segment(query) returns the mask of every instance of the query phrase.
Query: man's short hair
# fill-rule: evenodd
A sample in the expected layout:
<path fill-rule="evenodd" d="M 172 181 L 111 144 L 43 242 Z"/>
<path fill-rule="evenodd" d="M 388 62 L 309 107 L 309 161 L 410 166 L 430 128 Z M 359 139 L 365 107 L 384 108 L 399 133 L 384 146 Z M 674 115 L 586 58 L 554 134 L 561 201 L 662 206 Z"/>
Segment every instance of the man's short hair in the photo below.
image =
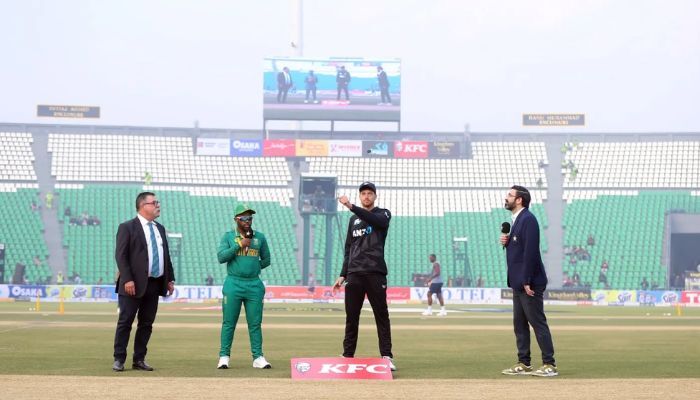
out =
<path fill-rule="evenodd" d="M 515 198 L 521 198 L 522 200 L 522 204 L 524 208 L 528 208 L 531 201 L 531 197 L 530 193 L 527 188 L 517 185 L 515 185 L 510 188 L 515 190 L 516 194 Z"/>
<path fill-rule="evenodd" d="M 146 198 L 149 196 L 154 196 L 156 195 L 152 192 L 141 192 L 137 197 L 135 203 L 137 212 L 139 210 L 142 204 L 146 202 Z"/>

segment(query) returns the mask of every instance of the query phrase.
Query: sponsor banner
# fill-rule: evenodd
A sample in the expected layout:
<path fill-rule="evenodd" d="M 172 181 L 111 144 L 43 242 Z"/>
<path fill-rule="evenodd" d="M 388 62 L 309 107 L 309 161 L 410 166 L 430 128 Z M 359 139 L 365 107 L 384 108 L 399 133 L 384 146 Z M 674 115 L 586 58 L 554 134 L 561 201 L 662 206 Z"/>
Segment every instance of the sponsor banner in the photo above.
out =
<path fill-rule="evenodd" d="M 300 157 L 327 157 L 329 153 L 329 145 L 328 141 L 324 140 L 304 140 L 300 139 L 296 141 L 296 155 Z"/>
<path fill-rule="evenodd" d="M 196 301 L 204 300 L 221 299 L 223 298 L 222 291 L 222 286 L 185 286 L 175 285 L 175 290 L 171 296 L 164 298 L 171 301 L 184 300 L 198 300 Z"/>
<path fill-rule="evenodd" d="M 322 287 L 315 287 L 313 291 L 308 288 L 300 286 L 267 286 L 265 289 L 265 299 L 285 299 L 289 300 L 300 299 L 314 299 L 317 292 L 320 293 L 324 292 Z"/>
<path fill-rule="evenodd" d="M 434 141 L 429 143 L 429 158 L 459 158 L 460 154 L 460 142 L 440 141 Z"/>
<path fill-rule="evenodd" d="M 367 379 L 392 380 L 393 377 L 388 360 L 381 358 L 354 358 L 333 357 L 329 358 L 291 358 L 291 376 L 293 380 L 314 380 L 337 379 Z"/>
<path fill-rule="evenodd" d="M 465 288 L 443 287 L 442 292 L 444 300 L 453 304 L 501 304 L 501 289 L 495 288 Z M 428 287 L 412 287 L 410 290 L 410 300 L 422 301 L 426 299 Z"/>
<path fill-rule="evenodd" d="M 206 156 L 230 156 L 230 139 L 226 138 L 197 138 L 196 154 Z"/>
<path fill-rule="evenodd" d="M 410 300 L 410 288 L 406 287 L 388 287 L 387 290 L 387 300 L 391 302 L 392 301 L 403 301 Z"/>
<path fill-rule="evenodd" d="M 394 156 L 397 158 L 428 158 L 428 141 L 396 141 L 394 144 Z"/>
<path fill-rule="evenodd" d="M 10 297 L 9 294 L 9 289 L 8 285 L 2 284 L 0 284 L 0 299 L 5 299 Z"/>
<path fill-rule="evenodd" d="M 627 304 L 636 303 L 638 297 L 636 291 L 620 290 L 596 290 L 591 293 L 592 301 L 596 304 L 619 305 L 623 305 Z"/>
<path fill-rule="evenodd" d="M 34 285 L 8 285 L 8 294 L 10 298 L 27 298 L 46 297 L 46 286 Z"/>
<path fill-rule="evenodd" d="M 585 126 L 586 123 L 585 118 L 585 114 L 570 114 L 548 113 L 541 114 L 522 114 L 522 122 L 523 126 Z"/>
<path fill-rule="evenodd" d="M 553 301 L 572 301 L 589 302 L 592 298 L 590 290 L 546 289 L 544 295 L 544 300 Z M 502 299 L 512 300 L 513 296 L 513 291 L 509 288 L 500 289 L 500 295 Z"/>
<path fill-rule="evenodd" d="M 684 303 L 696 305 L 700 305 L 700 291 L 683 291 L 682 294 L 681 298 L 681 302 Z"/>
<path fill-rule="evenodd" d="M 294 139 L 270 139 L 263 141 L 263 156 L 268 157 L 292 157 L 296 156 L 296 143 Z"/>
<path fill-rule="evenodd" d="M 230 155 L 236 157 L 259 157 L 263 155 L 262 146 L 262 140 L 239 139 L 231 140 Z"/>
<path fill-rule="evenodd" d="M 317 286 L 310 290 L 310 288 L 301 286 L 266 286 L 265 298 L 269 300 L 310 300 L 319 301 L 344 300 L 344 289 L 339 290 L 333 295 L 331 286 Z M 389 287 L 387 290 L 387 301 L 404 301 L 409 300 L 411 296 L 409 287 Z"/>
<path fill-rule="evenodd" d="M 362 157 L 363 146 L 362 141 L 356 140 L 330 140 L 329 143 L 329 156 L 336 157 Z"/>
<path fill-rule="evenodd" d="M 89 285 L 50 285 L 46 287 L 46 298 L 50 300 L 58 300 L 61 298 L 72 301 L 83 301 L 87 299 L 92 299 L 94 292 L 94 288 L 103 288 L 103 290 L 110 290 L 114 293 L 114 286 L 112 285 L 95 286 Z M 107 299 L 117 299 L 116 292 L 113 298 L 111 295 Z"/>
<path fill-rule="evenodd" d="M 389 141 L 362 141 L 362 157 L 378 157 L 389 158 L 393 157 L 393 153 L 394 147 L 393 142 Z"/>
<path fill-rule="evenodd" d="M 91 297 L 97 300 L 118 300 L 118 293 L 115 292 L 115 285 L 102 285 L 98 286 L 91 286 L 91 292 L 90 297 Z"/>
<path fill-rule="evenodd" d="M 551 289 L 547 289 L 544 294 L 544 300 L 576 301 L 591 301 L 591 294 L 590 290 L 567 290 Z"/>
<path fill-rule="evenodd" d="M 654 291 L 637 291 L 637 302 L 642 305 L 673 305 L 679 302 L 681 298 L 681 293 L 676 291 L 652 290 Z"/>

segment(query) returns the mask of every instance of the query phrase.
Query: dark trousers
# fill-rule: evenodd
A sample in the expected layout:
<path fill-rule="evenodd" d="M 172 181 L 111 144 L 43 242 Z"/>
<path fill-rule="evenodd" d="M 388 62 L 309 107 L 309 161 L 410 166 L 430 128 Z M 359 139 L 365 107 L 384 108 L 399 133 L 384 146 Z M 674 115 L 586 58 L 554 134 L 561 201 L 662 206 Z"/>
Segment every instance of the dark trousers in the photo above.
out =
<path fill-rule="evenodd" d="M 344 350 L 343 357 L 354 357 L 357 344 L 360 314 L 366 294 L 371 305 L 374 315 L 377 329 L 380 355 L 392 357 L 391 329 L 386 298 L 387 282 L 385 275 L 375 274 L 362 275 L 354 274 L 348 274 L 345 289 L 345 302 L 346 320 L 345 335 L 343 343 Z"/>
<path fill-rule="evenodd" d="M 287 97 L 288 92 L 290 87 L 285 85 L 286 86 L 279 86 L 278 88 L 277 101 L 278 103 L 283 102 L 281 103 L 286 103 Z"/>
<path fill-rule="evenodd" d="M 309 96 L 310 92 L 311 92 L 313 96 L 313 100 L 316 100 L 316 94 L 317 90 L 314 86 L 314 88 L 307 88 L 306 90 L 306 94 L 305 99 L 308 100 L 309 100 Z"/>
<path fill-rule="evenodd" d="M 389 88 L 387 87 L 380 87 L 381 95 L 381 102 L 384 103 L 391 103 L 391 98 L 389 94 Z"/>
<path fill-rule="evenodd" d="M 149 278 L 147 287 L 143 297 L 139 298 L 121 295 L 118 296 L 119 314 L 114 342 L 114 359 L 125 363 L 127 352 L 127 348 L 133 321 L 138 313 L 138 322 L 135 336 L 134 345 L 133 361 L 140 361 L 144 360 L 147 352 L 147 345 L 152 332 L 152 326 L 156 316 L 157 312 L 159 297 L 159 292 L 162 287 L 161 282 L 162 278 L 154 279 Z"/>
<path fill-rule="evenodd" d="M 531 288 L 535 291 L 535 296 L 529 296 L 522 290 L 513 290 L 513 321 L 517 347 L 518 351 L 518 361 L 526 365 L 531 365 L 530 340 L 530 332 L 529 325 L 531 325 L 535 333 L 536 339 L 541 350 L 543 363 L 555 365 L 553 342 L 544 312 L 543 303 L 543 297 L 545 286 Z"/>
<path fill-rule="evenodd" d="M 338 84 L 337 89 L 337 100 L 340 100 L 341 95 L 341 91 L 345 93 L 345 99 L 349 101 L 348 86 L 347 84 Z"/>

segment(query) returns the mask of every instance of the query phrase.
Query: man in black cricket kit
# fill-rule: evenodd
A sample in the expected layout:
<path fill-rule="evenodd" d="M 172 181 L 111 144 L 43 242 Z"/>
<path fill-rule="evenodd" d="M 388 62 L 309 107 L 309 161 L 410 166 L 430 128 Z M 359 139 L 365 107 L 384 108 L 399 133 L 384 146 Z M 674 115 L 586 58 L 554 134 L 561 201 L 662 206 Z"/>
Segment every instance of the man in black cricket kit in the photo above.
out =
<path fill-rule="evenodd" d="M 334 294 L 345 282 L 345 299 L 346 321 L 345 335 L 343 343 L 343 357 L 354 357 L 357 344 L 360 312 L 366 295 L 372 307 L 377 328 L 380 354 L 383 358 L 388 359 L 392 371 L 396 370 L 393 360 L 390 323 L 386 297 L 387 285 L 387 268 L 384 256 L 384 248 L 391 217 L 390 210 L 375 207 L 376 187 L 372 182 L 364 182 L 359 187 L 361 207 L 351 204 L 347 196 L 341 196 L 338 200 L 354 214 L 350 219 L 345 246 L 344 260 L 341 272 L 333 287 Z"/>

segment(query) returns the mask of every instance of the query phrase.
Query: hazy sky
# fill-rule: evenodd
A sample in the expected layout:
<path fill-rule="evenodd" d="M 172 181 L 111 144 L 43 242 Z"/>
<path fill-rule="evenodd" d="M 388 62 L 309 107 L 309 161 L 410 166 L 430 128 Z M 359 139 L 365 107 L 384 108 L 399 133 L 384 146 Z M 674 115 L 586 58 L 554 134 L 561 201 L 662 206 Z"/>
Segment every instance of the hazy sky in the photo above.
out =
<path fill-rule="evenodd" d="M 700 1 L 646 0 L 572 1 L 558 0 L 455 1 L 307 0 L 303 2 L 303 56 L 397 57 L 402 59 L 402 130 L 461 131 L 467 122 L 473 131 L 532 131 L 521 126 L 522 112 L 579 112 L 587 115 L 587 131 L 700 131 Z M 293 55 L 294 1 L 53 0 L 0 0 L 0 122 L 76 123 L 72 120 L 36 118 L 36 104 L 100 105 L 103 118 L 84 123 L 189 127 L 198 119 L 202 127 L 257 129 L 262 128 L 262 59 L 266 56 Z"/>

